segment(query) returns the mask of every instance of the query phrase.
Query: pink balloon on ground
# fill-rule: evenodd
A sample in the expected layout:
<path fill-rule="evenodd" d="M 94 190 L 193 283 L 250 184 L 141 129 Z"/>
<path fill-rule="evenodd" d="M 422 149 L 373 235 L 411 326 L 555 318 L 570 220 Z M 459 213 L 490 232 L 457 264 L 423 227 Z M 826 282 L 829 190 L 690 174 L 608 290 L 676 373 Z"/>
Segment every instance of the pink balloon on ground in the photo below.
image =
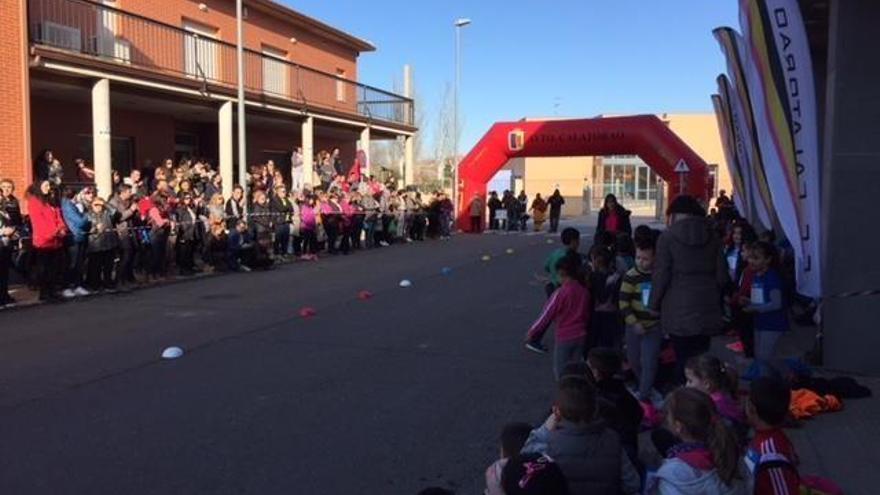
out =
<path fill-rule="evenodd" d="M 366 290 L 362 290 L 357 295 L 358 299 L 363 300 L 367 300 L 372 298 L 374 293 L 370 293 L 372 292 Z"/>
<path fill-rule="evenodd" d="M 299 312 L 299 316 L 303 318 L 309 318 L 315 316 L 317 313 L 315 309 L 311 307 L 302 307 Z"/>

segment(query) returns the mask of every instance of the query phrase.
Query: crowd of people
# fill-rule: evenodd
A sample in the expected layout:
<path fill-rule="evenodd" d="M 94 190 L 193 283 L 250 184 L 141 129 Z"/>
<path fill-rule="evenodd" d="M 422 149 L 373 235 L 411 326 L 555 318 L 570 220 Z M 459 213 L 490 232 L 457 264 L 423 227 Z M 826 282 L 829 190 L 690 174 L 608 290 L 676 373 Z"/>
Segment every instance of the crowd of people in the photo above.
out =
<path fill-rule="evenodd" d="M 570 227 L 561 232 L 562 247 L 550 254 L 545 266 L 548 276 L 546 304 L 524 338 L 525 348 L 543 354 L 549 351 L 541 341 L 555 322 L 553 369 L 558 388 L 550 415 L 538 426 L 514 422 L 501 429 L 501 458 L 486 470 L 486 495 L 694 494 L 783 495 L 802 493 L 797 454 L 782 428 L 788 421 L 792 394 L 789 369 L 777 357 L 778 338 L 789 329 L 791 290 L 790 250 L 774 241 L 770 232 L 759 234 L 737 214 L 728 198 L 722 194 L 710 216 L 693 197 L 679 196 L 668 207 L 669 227 L 662 233 L 642 224 L 632 230 L 628 212 L 609 194 L 600 213 L 594 241 L 585 257 L 580 250 L 580 232 Z M 724 333 L 739 335 L 752 364 L 741 378 L 734 365 L 725 362 L 710 351 L 711 338 Z"/>
<path fill-rule="evenodd" d="M 223 197 L 223 178 L 207 159 L 164 160 L 159 166 L 132 170 L 125 178 L 114 170 L 112 197 L 98 197 L 93 181 L 95 172 L 82 160 L 77 160 L 77 182 L 65 182 L 61 164 L 50 150 L 40 154 L 36 166 L 38 180 L 25 191 L 26 215 L 14 183 L 7 179 L 0 180 L 0 307 L 16 303 L 9 291 L 10 268 L 20 271 L 23 280 L 39 291 L 39 300 L 48 301 L 85 296 L 97 291 L 111 291 L 163 280 L 175 272 L 185 277 L 203 271 L 245 271 L 270 268 L 274 263 L 298 260 L 313 261 L 324 255 L 347 255 L 355 251 L 435 238 L 448 239 L 454 214 L 452 201 L 441 191 L 424 198 L 418 190 L 398 190 L 396 182 L 383 183 L 373 176 L 361 175 L 360 157 L 350 168 L 343 165 L 338 150 L 320 152 L 316 158 L 318 184 L 311 188 L 302 174 L 302 149 L 296 149 L 291 156 L 292 169 L 287 176 L 272 161 L 249 168 L 246 189 L 236 184 L 230 197 Z"/>
<path fill-rule="evenodd" d="M 554 233 L 558 231 L 562 210 L 565 200 L 557 188 L 546 200 L 537 192 L 530 205 L 525 191 L 521 191 L 519 195 L 515 195 L 511 190 L 505 190 L 499 199 L 497 191 L 490 191 L 488 201 L 483 201 L 482 196 L 478 193 L 474 195 L 469 204 L 469 210 L 471 232 L 483 232 L 485 213 L 488 208 L 488 223 L 487 228 L 491 231 L 517 231 L 526 232 L 528 220 L 532 219 L 534 232 L 539 232 L 543 230 L 543 226 L 549 216 L 549 232 Z"/>

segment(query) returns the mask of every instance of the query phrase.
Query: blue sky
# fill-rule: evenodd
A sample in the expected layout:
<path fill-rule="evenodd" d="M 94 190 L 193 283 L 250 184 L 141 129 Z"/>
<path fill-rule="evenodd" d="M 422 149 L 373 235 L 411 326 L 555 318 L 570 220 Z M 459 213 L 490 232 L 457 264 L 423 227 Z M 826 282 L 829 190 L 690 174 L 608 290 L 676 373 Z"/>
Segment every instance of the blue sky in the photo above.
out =
<path fill-rule="evenodd" d="M 474 23 L 463 31 L 462 54 L 461 113 L 464 124 L 460 149 L 464 154 L 495 121 L 537 116 L 585 117 L 602 113 L 685 112 L 712 111 L 709 95 L 715 91 L 715 77 L 724 70 L 724 61 L 710 30 L 721 25 L 738 26 L 736 0 L 393 0 L 279 0 L 293 8 L 375 43 L 378 51 L 362 55 L 359 62 L 359 81 L 390 90 L 406 62 L 413 66 L 416 86 L 426 113 L 425 141 L 432 140 L 434 125 L 445 87 L 454 81 L 454 18 L 469 17 Z"/>

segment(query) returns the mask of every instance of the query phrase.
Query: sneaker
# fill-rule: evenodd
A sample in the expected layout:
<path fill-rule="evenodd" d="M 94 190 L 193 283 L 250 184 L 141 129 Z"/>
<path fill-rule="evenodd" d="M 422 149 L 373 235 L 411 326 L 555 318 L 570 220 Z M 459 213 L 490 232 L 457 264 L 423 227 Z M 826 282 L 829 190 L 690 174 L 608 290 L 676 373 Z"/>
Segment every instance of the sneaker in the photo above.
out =
<path fill-rule="evenodd" d="M 391 245 L 388 242 L 384 241 L 380 241 L 380 245 L 384 247 L 388 247 Z"/>
<path fill-rule="evenodd" d="M 533 352 L 541 354 L 545 354 L 549 351 L 546 347 L 539 342 L 530 341 L 525 343 L 525 348 Z"/>
<path fill-rule="evenodd" d="M 77 294 L 73 289 L 67 288 L 68 289 L 64 289 L 61 293 L 61 296 L 66 299 L 76 298 Z"/>
<path fill-rule="evenodd" d="M 252 271 L 253 270 L 249 267 L 245 265 L 240 265 L 239 267 L 241 271 L 245 272 L 247 273 Z"/>
<path fill-rule="evenodd" d="M 92 293 L 91 292 L 81 286 L 80 286 L 75 289 L 74 290 L 75 295 L 84 297 L 89 295 Z"/>

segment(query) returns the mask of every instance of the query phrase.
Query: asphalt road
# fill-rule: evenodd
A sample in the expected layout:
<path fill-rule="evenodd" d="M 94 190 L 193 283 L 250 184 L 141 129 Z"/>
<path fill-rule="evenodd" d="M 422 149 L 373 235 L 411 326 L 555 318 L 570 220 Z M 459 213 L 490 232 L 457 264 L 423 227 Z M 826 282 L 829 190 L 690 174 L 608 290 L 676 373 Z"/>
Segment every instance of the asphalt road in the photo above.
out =
<path fill-rule="evenodd" d="M 0 494 L 195 494 L 412 494 L 429 485 L 447 486 L 462 494 L 481 493 L 483 469 L 497 456 L 497 436 L 503 423 L 514 420 L 537 421 L 550 405 L 553 387 L 550 358 L 525 352 L 519 342 L 545 298 L 533 277 L 552 248 L 545 236 L 487 235 L 401 246 L 309 263 L 289 265 L 271 271 L 209 278 L 126 294 L 0 313 Z M 162 350 L 172 344 L 185 348 L 186 354 L 175 362 L 158 359 Z M 298 316 L 302 306 L 314 307 L 318 315 L 306 320 Z M 366 302 L 355 297 L 361 289 L 375 295 Z M 414 283 L 408 290 L 397 287 L 403 277 Z M 440 274 L 444 265 L 453 268 L 449 275 Z"/>

